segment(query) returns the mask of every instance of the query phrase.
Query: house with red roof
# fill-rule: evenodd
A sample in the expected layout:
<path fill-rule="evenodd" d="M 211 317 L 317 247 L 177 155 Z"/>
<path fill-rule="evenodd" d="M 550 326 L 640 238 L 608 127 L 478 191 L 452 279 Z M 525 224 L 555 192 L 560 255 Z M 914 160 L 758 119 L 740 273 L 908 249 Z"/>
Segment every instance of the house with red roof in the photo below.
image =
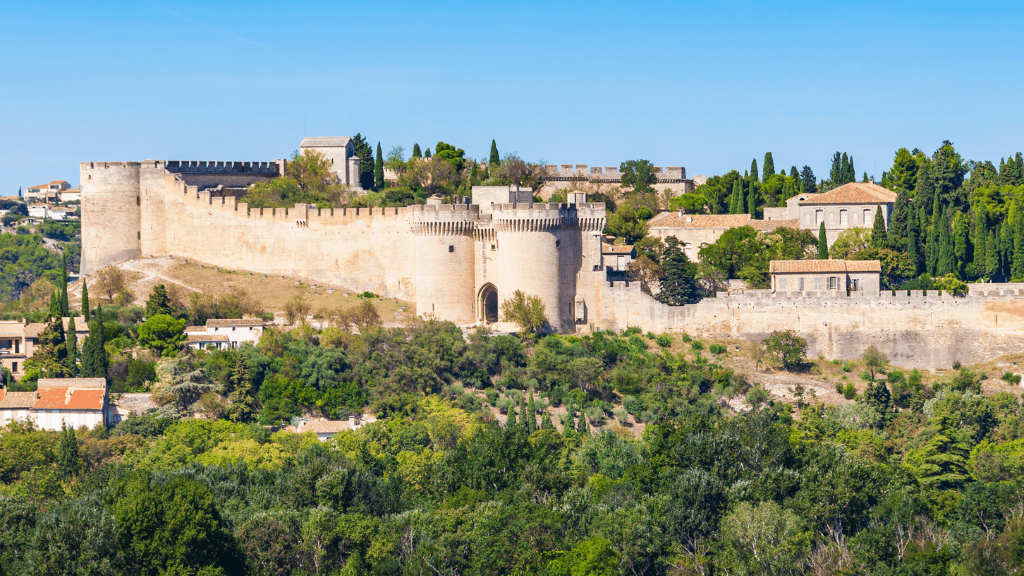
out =
<path fill-rule="evenodd" d="M 72 428 L 86 427 L 92 428 L 99 424 L 112 425 L 112 409 L 109 399 L 107 384 L 105 378 L 61 378 L 59 379 L 39 379 L 37 391 L 31 392 L 12 392 L 6 389 L 0 390 L 0 424 L 5 424 L 13 420 L 27 420 L 32 422 L 35 427 L 47 430 L 59 430 L 64 426 Z"/>

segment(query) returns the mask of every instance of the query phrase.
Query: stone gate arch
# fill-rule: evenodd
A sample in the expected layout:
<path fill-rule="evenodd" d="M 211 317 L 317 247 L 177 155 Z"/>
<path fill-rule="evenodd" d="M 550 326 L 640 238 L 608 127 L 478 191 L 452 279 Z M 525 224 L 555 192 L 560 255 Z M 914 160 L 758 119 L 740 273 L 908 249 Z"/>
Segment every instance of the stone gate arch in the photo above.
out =
<path fill-rule="evenodd" d="M 493 323 L 498 321 L 499 317 L 498 293 L 496 287 L 491 283 L 486 283 L 480 289 L 477 300 L 478 304 L 478 320 L 487 323 Z"/>

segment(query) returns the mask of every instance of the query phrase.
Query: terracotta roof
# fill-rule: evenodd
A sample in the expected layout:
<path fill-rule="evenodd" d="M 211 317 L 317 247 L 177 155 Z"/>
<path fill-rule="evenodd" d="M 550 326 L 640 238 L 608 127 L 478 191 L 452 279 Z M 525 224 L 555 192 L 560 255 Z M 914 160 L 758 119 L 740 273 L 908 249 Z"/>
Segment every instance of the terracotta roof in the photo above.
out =
<path fill-rule="evenodd" d="M 20 408 L 25 409 L 32 408 L 36 401 L 36 392 L 17 392 L 7 391 L 0 403 L 0 409 L 16 409 Z"/>
<path fill-rule="evenodd" d="M 324 434 L 335 433 L 352 429 L 351 425 L 349 421 L 316 420 L 307 422 L 304 425 L 297 428 L 297 432 L 301 433 L 312 432 L 319 434 Z"/>
<path fill-rule="evenodd" d="M 723 214 L 719 215 L 697 214 L 681 214 L 677 212 L 665 212 L 654 217 L 648 223 L 648 228 L 690 228 L 694 229 L 711 228 L 734 228 L 753 224 L 749 214 Z"/>
<path fill-rule="evenodd" d="M 21 322 L 15 321 L 13 322 L 0 322 L 0 337 L 10 337 L 14 336 L 21 337 L 25 334 L 25 325 Z"/>
<path fill-rule="evenodd" d="M 603 248 L 602 253 L 607 254 L 629 254 L 633 253 L 634 249 L 634 245 L 610 245 L 606 244 Z"/>
<path fill-rule="evenodd" d="M 207 327 L 214 326 L 262 326 L 264 322 L 262 319 L 208 319 L 206 325 Z"/>
<path fill-rule="evenodd" d="M 42 331 L 44 331 L 47 325 L 46 323 L 31 323 L 25 326 L 25 338 L 37 338 Z"/>
<path fill-rule="evenodd" d="M 0 388 L 0 402 L 1 404 L 6 393 L 6 388 Z"/>
<path fill-rule="evenodd" d="M 206 326 L 187 326 L 184 331 L 186 333 L 193 333 L 197 332 L 206 333 Z"/>
<path fill-rule="evenodd" d="M 187 342 L 224 342 L 228 341 L 228 335 L 218 335 L 196 334 L 188 334 Z"/>
<path fill-rule="evenodd" d="M 106 393 L 106 389 L 69 387 L 56 387 L 48 388 L 41 387 L 35 392 L 37 399 L 33 409 L 37 410 L 48 409 L 89 410 L 102 410 Z"/>
<path fill-rule="evenodd" d="M 896 194 L 887 189 L 872 183 L 859 183 L 855 182 L 843 185 L 828 192 L 816 195 L 800 202 L 801 205 L 814 204 L 876 204 L 893 203 L 896 199 Z"/>
<path fill-rule="evenodd" d="M 751 226 L 757 230 L 765 232 L 770 232 L 782 227 L 794 229 L 799 229 L 799 219 L 781 219 L 779 220 L 751 220 L 749 224 Z"/>
<path fill-rule="evenodd" d="M 96 388 L 105 390 L 107 385 L 105 378 L 54 378 L 50 379 L 38 379 L 38 388 L 49 387 L 63 387 L 86 388 Z"/>
<path fill-rule="evenodd" d="M 769 268 L 769 272 L 773 274 L 780 273 L 828 273 L 859 272 L 880 272 L 880 262 L 876 260 L 866 261 L 834 260 L 771 260 Z"/>
<path fill-rule="evenodd" d="M 347 146 L 351 139 L 350 137 L 305 137 L 300 144 L 300 148 L 313 147 L 343 147 Z"/>

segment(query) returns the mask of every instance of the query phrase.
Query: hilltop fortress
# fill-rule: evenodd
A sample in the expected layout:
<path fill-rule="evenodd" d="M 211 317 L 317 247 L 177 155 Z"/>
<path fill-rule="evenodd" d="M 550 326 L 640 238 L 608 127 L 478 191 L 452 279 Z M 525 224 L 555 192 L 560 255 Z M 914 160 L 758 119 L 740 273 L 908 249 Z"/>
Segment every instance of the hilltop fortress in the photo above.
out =
<path fill-rule="evenodd" d="M 948 366 L 955 360 L 968 363 L 1019 350 L 1018 338 L 1024 329 L 1024 285 L 988 285 L 960 299 L 946 295 L 835 290 L 796 292 L 749 290 L 740 295 L 723 293 L 694 305 L 671 307 L 654 300 L 621 273 L 623 255 L 607 250 L 601 234 L 606 222 L 605 205 L 586 202 L 584 194 L 569 194 L 566 204 L 532 204 L 533 191 L 507 187 L 474 187 L 470 203 L 417 205 L 403 208 L 320 209 L 300 203 L 291 208 L 250 209 L 243 198 L 216 195 L 217 186 L 239 188 L 284 174 L 285 162 L 145 161 L 139 162 L 85 162 L 81 164 L 83 241 L 82 272 L 87 275 L 105 266 L 140 257 L 174 255 L 222 267 L 269 274 L 296 275 L 415 302 L 417 313 L 464 324 L 497 322 L 501 303 L 517 290 L 542 298 L 552 329 L 565 333 L 585 329 L 622 329 L 632 325 L 654 333 L 666 331 L 750 339 L 761 338 L 776 329 L 793 329 L 809 340 L 810 352 L 833 358 L 854 358 L 872 343 L 902 366 L 928 368 Z M 338 152 L 346 178 L 357 168 L 349 153 Z"/>

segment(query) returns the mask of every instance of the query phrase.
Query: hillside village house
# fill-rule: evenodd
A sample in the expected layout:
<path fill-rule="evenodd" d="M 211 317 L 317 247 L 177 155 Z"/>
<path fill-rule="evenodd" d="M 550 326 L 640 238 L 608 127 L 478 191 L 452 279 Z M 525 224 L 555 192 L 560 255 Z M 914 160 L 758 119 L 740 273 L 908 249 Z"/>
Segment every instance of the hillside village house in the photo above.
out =
<path fill-rule="evenodd" d="M 24 373 L 24 362 L 34 355 L 40 333 L 46 328 L 46 323 L 28 323 L 21 321 L 0 321 L 0 363 L 5 368 L 10 371 L 16 380 L 20 380 Z M 88 327 L 83 316 L 75 318 L 77 339 L 80 345 L 88 334 Z M 65 332 L 69 325 L 70 318 L 63 318 Z"/>
<path fill-rule="evenodd" d="M 38 219 L 65 220 L 78 219 L 75 215 L 76 210 L 71 208 L 38 203 L 28 205 L 28 212 L 29 216 Z"/>
<path fill-rule="evenodd" d="M 11 392 L 5 389 L 0 389 L 0 424 L 6 424 L 12 421 L 31 421 L 34 426 L 46 430 L 60 430 L 64 424 L 71 428 L 85 427 L 92 428 L 99 424 L 107 425 L 111 424 L 111 409 L 106 380 L 102 378 L 67 378 L 63 379 L 39 379 L 37 392 Z"/>
<path fill-rule="evenodd" d="M 861 291 L 877 294 L 880 289 L 880 262 L 876 260 L 867 261 L 845 260 L 772 260 L 769 265 L 769 272 L 771 279 L 771 291 L 776 292 L 798 292 Z"/>
<path fill-rule="evenodd" d="M 626 271 L 628 264 L 636 258 L 636 252 L 633 245 L 625 245 L 603 244 L 602 253 L 603 264 L 606 269 L 622 272 Z"/>
<path fill-rule="evenodd" d="M 261 337 L 264 327 L 264 322 L 260 319 L 209 319 L 205 326 L 190 326 L 185 329 L 186 345 L 195 349 L 206 349 L 211 348 L 219 350 L 237 348 L 246 343 L 256 344 Z"/>
<path fill-rule="evenodd" d="M 23 196 L 26 202 L 40 201 L 45 202 L 58 200 L 62 191 L 71 189 L 71 186 L 65 181 L 61 180 L 59 181 L 55 180 L 45 184 L 25 188 L 23 192 Z"/>
<path fill-rule="evenodd" d="M 773 220 L 762 220 L 752 219 L 749 214 L 687 214 L 680 212 L 663 212 L 650 219 L 648 223 L 649 235 L 663 239 L 673 236 L 682 243 L 683 250 L 691 261 L 697 261 L 700 249 L 715 242 L 729 229 L 748 226 L 762 232 L 771 232 L 781 227 L 798 228 L 797 219 Z"/>

